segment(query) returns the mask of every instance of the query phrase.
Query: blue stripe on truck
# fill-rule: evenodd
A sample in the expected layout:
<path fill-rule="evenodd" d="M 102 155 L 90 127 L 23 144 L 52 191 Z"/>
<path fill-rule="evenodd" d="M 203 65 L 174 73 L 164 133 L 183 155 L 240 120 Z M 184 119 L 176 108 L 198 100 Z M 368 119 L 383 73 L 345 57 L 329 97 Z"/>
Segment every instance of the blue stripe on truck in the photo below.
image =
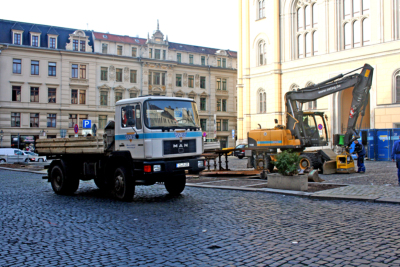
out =
<path fill-rule="evenodd" d="M 170 138 L 178 138 L 179 136 L 177 137 L 174 132 L 163 132 L 161 133 L 143 133 L 139 134 L 139 138 L 137 139 L 151 139 Z M 186 136 L 184 137 L 200 137 L 202 136 L 202 132 L 186 132 Z M 125 134 L 115 135 L 115 140 L 126 140 L 129 139 L 125 137 L 128 136 Z M 130 131 L 130 136 L 131 134 L 131 132 Z M 134 134 L 132 134 L 132 135 L 136 135 Z M 132 138 L 135 139 L 137 138 Z"/>

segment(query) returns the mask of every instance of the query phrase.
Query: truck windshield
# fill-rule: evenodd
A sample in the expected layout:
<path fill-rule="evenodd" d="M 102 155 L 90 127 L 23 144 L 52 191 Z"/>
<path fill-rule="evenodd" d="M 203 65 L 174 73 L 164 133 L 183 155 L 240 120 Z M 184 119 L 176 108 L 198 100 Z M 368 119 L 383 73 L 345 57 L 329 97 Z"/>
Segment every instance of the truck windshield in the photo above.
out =
<path fill-rule="evenodd" d="M 195 102 L 180 100 L 147 100 L 144 105 L 144 119 L 145 123 L 148 128 L 160 128 L 164 127 L 173 128 L 199 127 L 199 119 L 197 110 L 197 106 Z"/>

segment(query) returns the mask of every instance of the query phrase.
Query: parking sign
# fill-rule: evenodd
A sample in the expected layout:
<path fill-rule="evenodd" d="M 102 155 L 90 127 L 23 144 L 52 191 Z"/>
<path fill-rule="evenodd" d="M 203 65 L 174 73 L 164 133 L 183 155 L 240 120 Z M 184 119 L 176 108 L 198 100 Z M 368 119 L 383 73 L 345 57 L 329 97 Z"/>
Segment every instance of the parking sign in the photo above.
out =
<path fill-rule="evenodd" d="M 89 130 L 92 126 L 91 125 L 91 120 L 83 120 L 82 124 L 82 128 L 86 128 L 84 129 L 89 128 Z"/>

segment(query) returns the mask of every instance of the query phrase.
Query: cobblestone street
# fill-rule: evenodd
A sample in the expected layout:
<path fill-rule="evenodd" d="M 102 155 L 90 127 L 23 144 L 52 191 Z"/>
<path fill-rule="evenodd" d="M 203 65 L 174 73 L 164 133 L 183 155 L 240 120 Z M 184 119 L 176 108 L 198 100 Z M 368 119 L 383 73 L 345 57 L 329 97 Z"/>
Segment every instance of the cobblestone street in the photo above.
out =
<path fill-rule="evenodd" d="M 138 187 L 133 203 L 120 202 L 102 194 L 92 182 L 81 182 L 80 188 L 74 196 L 59 196 L 54 194 L 49 183 L 36 174 L 0 170 L 1 201 L 0 218 L 0 266 L 170 266 L 362 266 L 400 266 L 400 205 L 347 201 L 328 201 L 257 192 L 194 188 L 187 187 L 182 196 L 173 198 L 168 196 L 163 186 Z"/>

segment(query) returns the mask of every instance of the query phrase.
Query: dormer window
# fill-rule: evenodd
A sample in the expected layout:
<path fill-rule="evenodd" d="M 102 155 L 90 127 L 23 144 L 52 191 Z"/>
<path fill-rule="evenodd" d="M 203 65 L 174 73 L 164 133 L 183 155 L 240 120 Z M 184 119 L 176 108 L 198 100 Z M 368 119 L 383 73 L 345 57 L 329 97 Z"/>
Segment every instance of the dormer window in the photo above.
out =
<path fill-rule="evenodd" d="M 79 40 L 73 40 L 73 51 L 78 51 L 78 43 L 79 45 L 78 41 Z"/>
<path fill-rule="evenodd" d="M 108 36 L 107 35 L 103 35 L 103 38 L 108 39 Z"/>
<path fill-rule="evenodd" d="M 49 40 L 49 48 L 54 49 L 56 49 L 56 38 L 54 37 L 50 37 Z"/>
<path fill-rule="evenodd" d="M 80 50 L 81 52 L 85 52 L 85 46 L 86 42 L 83 40 L 81 40 L 80 43 Z"/>
<path fill-rule="evenodd" d="M 17 45 L 21 45 L 22 44 L 22 40 L 21 35 L 23 34 L 19 33 L 14 33 L 13 39 L 14 37 L 13 44 Z"/>
<path fill-rule="evenodd" d="M 32 35 L 31 38 L 32 38 L 31 41 L 31 46 L 38 47 L 39 45 L 39 37 L 36 35 Z"/>

